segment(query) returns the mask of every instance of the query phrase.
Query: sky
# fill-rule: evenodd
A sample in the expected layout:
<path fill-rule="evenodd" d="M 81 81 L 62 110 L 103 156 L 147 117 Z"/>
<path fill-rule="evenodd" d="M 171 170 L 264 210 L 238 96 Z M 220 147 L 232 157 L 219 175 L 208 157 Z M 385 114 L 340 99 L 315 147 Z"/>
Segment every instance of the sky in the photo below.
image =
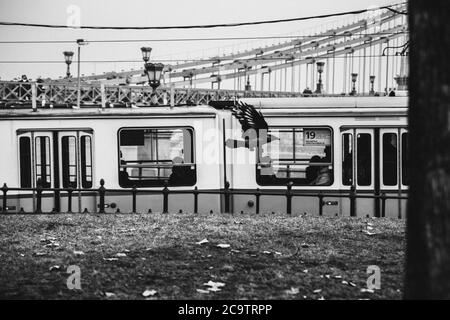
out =
<path fill-rule="evenodd" d="M 0 0 L 0 21 L 48 24 L 65 24 L 76 22 L 76 12 L 79 11 L 80 25 L 109 26 L 159 26 L 228 23 L 292 18 L 355 10 L 401 2 L 401 0 L 347 0 L 343 1 L 331 0 L 310 1 L 298 0 L 168 0 L 163 1 L 145 0 L 14 0 Z M 65 75 L 63 51 L 76 51 L 75 39 L 98 40 L 137 39 L 148 40 L 182 38 L 241 37 L 251 37 L 312 34 L 351 20 L 353 16 L 345 16 L 338 18 L 313 20 L 265 25 L 226 28 L 179 30 L 104 30 L 56 29 L 10 26 L 0 26 L 0 79 L 9 80 L 24 74 L 33 79 L 39 76 L 57 78 Z M 82 64 L 81 73 L 87 75 L 113 71 L 142 68 L 140 47 L 149 46 L 153 48 L 152 59 L 170 63 L 183 59 L 192 59 L 205 58 L 233 51 L 243 50 L 279 42 L 276 38 L 272 40 L 245 40 L 169 42 L 147 41 L 127 43 L 92 43 L 82 47 L 81 58 Z M 7 44 L 1 42 L 12 40 L 68 40 L 74 43 L 54 44 Z M 135 60 L 135 62 L 92 63 L 98 60 Z M 46 63 L 33 63 L 36 61 L 46 61 Z M 4 63 L 13 61 L 18 63 Z"/>

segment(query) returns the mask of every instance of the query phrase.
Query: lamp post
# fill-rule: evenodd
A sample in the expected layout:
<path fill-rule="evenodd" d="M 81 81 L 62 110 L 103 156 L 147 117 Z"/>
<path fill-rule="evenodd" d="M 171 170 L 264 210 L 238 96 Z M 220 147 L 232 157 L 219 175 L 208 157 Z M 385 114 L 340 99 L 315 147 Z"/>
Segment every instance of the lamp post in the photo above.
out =
<path fill-rule="evenodd" d="M 72 62 L 74 53 L 71 51 L 64 51 L 63 54 L 64 54 L 65 62 L 67 66 L 66 74 L 66 78 L 70 78 L 71 77 L 70 70 L 70 65 Z"/>
<path fill-rule="evenodd" d="M 83 39 L 77 39 L 78 49 L 78 54 L 77 73 L 77 108 L 80 108 L 80 102 L 81 98 L 80 87 L 81 83 L 80 82 L 80 58 L 81 46 L 89 44 Z"/>
<path fill-rule="evenodd" d="M 375 76 L 373 75 L 372 74 L 369 78 L 371 87 L 370 88 L 369 94 L 372 95 L 376 94 L 375 93 L 374 90 L 374 86 Z"/>
<path fill-rule="evenodd" d="M 146 76 L 147 74 L 149 84 L 152 88 L 152 100 L 153 100 L 156 89 L 160 84 L 160 80 L 164 66 L 162 63 L 151 63 L 149 62 L 152 49 L 153 48 L 147 47 L 142 47 L 141 50 L 144 63 L 144 68 Z"/>
<path fill-rule="evenodd" d="M 356 73 L 352 73 L 351 75 L 351 79 L 353 84 L 352 86 L 352 90 L 350 94 L 351 95 L 356 95 L 357 91 L 356 93 L 356 82 L 358 74 Z"/>
<path fill-rule="evenodd" d="M 321 94 L 322 92 L 322 79 L 321 74 L 323 73 L 324 65 L 326 63 L 322 62 L 317 62 L 316 65 L 317 65 L 317 69 L 319 76 L 317 85 L 315 93 L 317 94 Z"/>

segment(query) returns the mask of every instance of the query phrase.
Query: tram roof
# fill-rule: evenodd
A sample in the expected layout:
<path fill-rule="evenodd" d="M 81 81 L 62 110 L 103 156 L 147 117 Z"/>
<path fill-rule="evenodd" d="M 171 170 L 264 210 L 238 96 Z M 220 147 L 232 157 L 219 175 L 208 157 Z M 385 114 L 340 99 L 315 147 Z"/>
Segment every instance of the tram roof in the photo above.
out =
<path fill-rule="evenodd" d="M 268 109 L 313 109 L 322 108 L 326 109 L 345 108 L 349 109 L 356 108 L 408 108 L 408 97 L 396 97 L 350 96 L 334 96 L 332 97 L 308 97 L 286 98 L 244 98 L 240 101 L 253 105 L 257 108 Z"/>
<path fill-rule="evenodd" d="M 33 118 L 37 117 L 50 118 L 64 118 L 81 117 L 85 118 L 114 117 L 139 117 L 143 116 L 160 117 L 180 116 L 187 117 L 215 117 L 216 113 L 216 110 L 206 105 L 200 106 L 178 106 L 174 107 L 166 106 L 158 106 L 131 108 L 108 108 L 102 109 L 101 106 L 95 107 L 81 107 L 80 109 L 72 108 L 40 108 L 39 106 L 35 112 L 30 108 L 23 108 L 19 109 L 12 108 L 4 109 L 0 109 L 0 120 L 4 119 L 19 118 Z"/>

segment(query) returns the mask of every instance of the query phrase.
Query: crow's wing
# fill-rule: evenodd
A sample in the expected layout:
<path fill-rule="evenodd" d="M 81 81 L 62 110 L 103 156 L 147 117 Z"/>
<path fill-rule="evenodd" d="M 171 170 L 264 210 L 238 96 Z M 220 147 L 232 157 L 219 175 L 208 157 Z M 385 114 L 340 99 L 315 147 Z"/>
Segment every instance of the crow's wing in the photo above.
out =
<path fill-rule="evenodd" d="M 250 129 L 256 130 L 257 132 L 262 129 L 268 129 L 268 125 L 264 118 L 262 114 L 254 108 L 254 106 L 242 102 L 238 102 L 232 110 L 232 114 L 237 118 L 241 125 L 244 132 Z"/>

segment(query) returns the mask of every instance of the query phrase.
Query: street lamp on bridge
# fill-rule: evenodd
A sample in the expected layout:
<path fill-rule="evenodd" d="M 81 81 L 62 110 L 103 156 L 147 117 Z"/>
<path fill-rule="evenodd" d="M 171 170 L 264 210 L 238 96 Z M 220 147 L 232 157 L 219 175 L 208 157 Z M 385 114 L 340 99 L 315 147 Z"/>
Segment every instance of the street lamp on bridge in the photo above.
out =
<path fill-rule="evenodd" d="M 319 75 L 318 81 L 315 93 L 317 94 L 321 94 L 322 92 L 322 79 L 321 74 L 323 73 L 324 65 L 326 63 L 322 62 L 318 62 L 316 63 L 317 67 L 317 71 Z"/>
<path fill-rule="evenodd" d="M 65 62 L 67 66 L 66 74 L 66 78 L 70 78 L 71 77 L 70 70 L 70 64 L 72 63 L 74 52 L 70 51 L 64 51 L 63 54 L 64 54 Z"/>
<path fill-rule="evenodd" d="M 147 47 L 142 47 L 141 50 L 144 63 L 144 67 L 145 73 L 147 76 L 149 84 L 152 88 L 153 92 L 152 101 L 155 97 L 154 93 L 155 93 L 156 89 L 160 84 L 160 80 L 164 66 L 162 63 L 151 63 L 149 62 L 152 49 L 153 48 Z M 157 104 L 157 102 L 151 102 Z"/>
<path fill-rule="evenodd" d="M 351 75 L 351 79 L 353 84 L 352 86 L 352 90 L 350 94 L 351 95 L 356 95 L 357 91 L 356 93 L 356 83 L 358 75 L 357 73 L 352 73 Z"/>

